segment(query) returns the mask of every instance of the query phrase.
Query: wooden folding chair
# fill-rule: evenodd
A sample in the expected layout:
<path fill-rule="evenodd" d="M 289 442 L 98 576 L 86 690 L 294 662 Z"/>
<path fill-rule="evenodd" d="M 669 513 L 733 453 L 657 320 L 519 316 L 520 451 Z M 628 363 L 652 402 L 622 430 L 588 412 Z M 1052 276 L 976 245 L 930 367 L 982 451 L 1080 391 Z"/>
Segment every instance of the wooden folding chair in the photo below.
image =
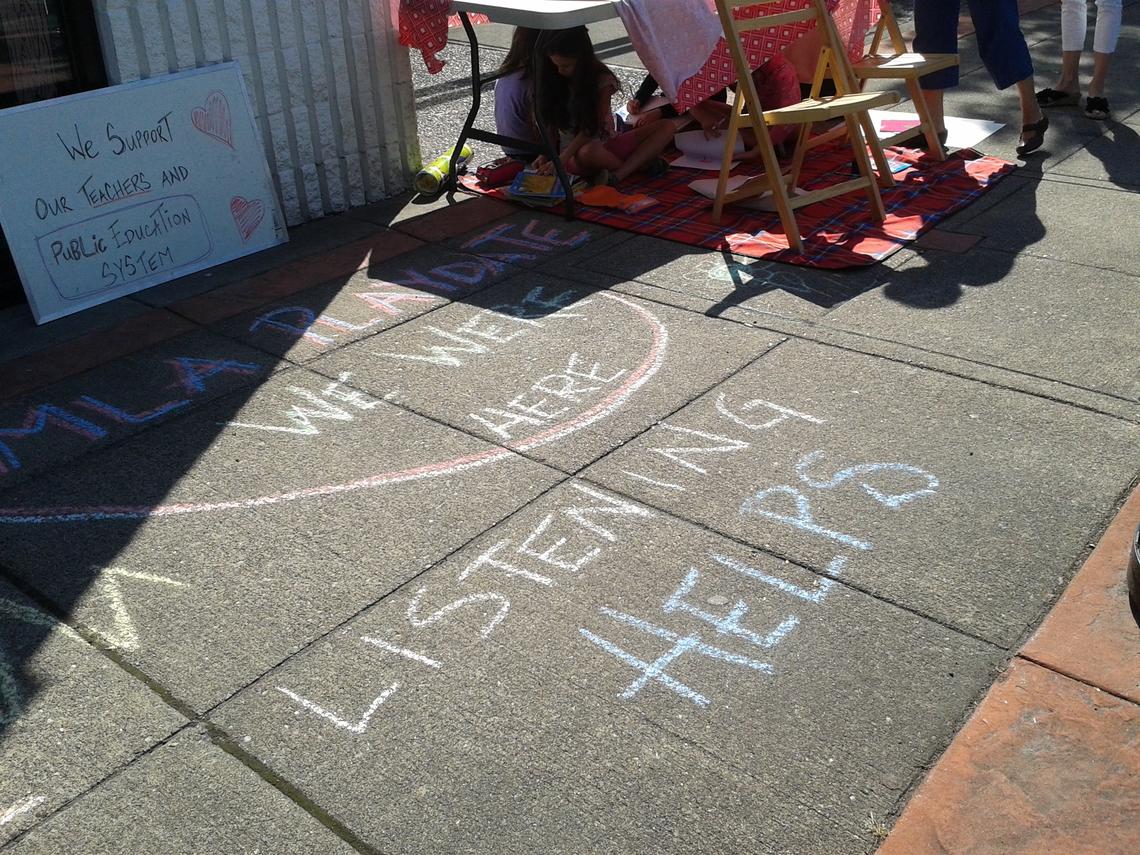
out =
<path fill-rule="evenodd" d="M 793 210 L 832 197 L 862 190 L 866 193 L 873 218 L 879 223 L 886 217 L 877 183 L 893 187 L 893 178 L 866 111 L 898 102 L 898 95 L 893 92 L 860 93 L 824 0 L 805 0 L 804 5 L 784 12 L 788 0 L 715 0 L 736 72 L 737 90 L 725 141 L 725 148 L 713 205 L 713 220 L 719 224 L 724 205 L 771 192 L 790 246 L 801 254 L 804 249 Z M 795 104 L 772 110 L 762 110 L 740 35 L 745 32 L 789 25 L 800 22 L 811 23 L 820 30 L 822 47 L 811 96 Z M 811 124 L 842 119 L 860 177 L 794 196 L 789 193 L 798 180 L 809 143 L 809 132 Z M 731 192 L 727 186 L 737 135 L 745 125 L 754 133 L 765 173 L 752 177 Z M 782 171 L 773 147 L 768 126 L 801 125 L 790 167 Z M 829 72 L 835 83 L 837 95 L 826 98 L 817 97 L 823 79 Z M 736 19 L 732 11 L 742 7 L 760 7 L 758 17 Z M 879 172 L 877 176 L 868 157 L 869 147 Z"/>
<path fill-rule="evenodd" d="M 877 0 L 881 12 L 867 56 L 862 61 L 853 63 L 851 69 L 861 88 L 866 81 L 872 79 L 903 80 L 920 121 L 920 127 L 927 143 L 927 151 L 938 160 L 945 160 L 946 153 L 926 104 L 919 82 L 920 77 L 958 64 L 958 54 L 920 54 L 907 51 L 907 46 L 888 0 Z M 884 146 L 915 134 L 913 128 L 880 140 Z M 885 35 L 889 41 L 892 52 L 880 53 Z"/>

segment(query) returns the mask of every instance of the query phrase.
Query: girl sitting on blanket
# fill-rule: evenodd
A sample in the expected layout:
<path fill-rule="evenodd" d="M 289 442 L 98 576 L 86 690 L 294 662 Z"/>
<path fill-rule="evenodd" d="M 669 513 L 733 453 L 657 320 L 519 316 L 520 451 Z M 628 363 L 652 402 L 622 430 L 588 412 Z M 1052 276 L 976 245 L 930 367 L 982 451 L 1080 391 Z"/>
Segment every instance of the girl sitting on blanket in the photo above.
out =
<path fill-rule="evenodd" d="M 616 130 L 611 100 L 621 88 L 617 78 L 596 56 L 586 28 L 580 26 L 571 29 L 543 32 L 536 44 L 536 114 L 543 125 L 557 129 L 561 140 L 560 159 L 567 173 L 591 178 L 594 184 L 616 184 L 638 170 L 644 170 L 651 176 L 661 175 L 668 167 L 659 154 L 672 142 L 674 127 L 671 122 L 659 121 L 646 124 L 620 134 Z M 535 170 L 549 174 L 554 168 L 545 156 L 539 156 L 532 165 Z"/>
<path fill-rule="evenodd" d="M 538 142 L 539 135 L 533 119 L 533 82 L 531 78 L 534 48 L 539 31 L 525 27 L 515 27 L 509 50 L 498 71 L 500 76 L 495 85 L 494 114 L 497 133 L 530 142 Z M 527 151 L 505 144 L 503 150 L 505 155 L 517 158 L 526 157 Z"/>
<path fill-rule="evenodd" d="M 762 109 L 774 109 L 794 104 L 801 98 L 798 73 L 794 64 L 780 53 L 753 70 L 752 77 Z M 706 138 L 716 137 L 727 126 L 732 108 L 726 101 L 726 90 L 722 90 L 709 98 L 693 106 L 682 118 L 691 120 L 699 124 Z M 676 110 L 666 102 L 658 106 L 647 100 L 645 93 L 655 91 L 657 84 L 653 77 L 647 75 L 636 95 L 627 105 L 631 124 L 637 127 L 656 118 L 672 118 L 678 116 Z M 773 126 L 768 131 L 773 144 L 779 151 L 790 145 L 798 130 L 797 125 Z M 759 159 L 759 149 L 751 129 L 745 124 L 740 131 L 748 148 L 742 159 Z M 688 123 L 677 122 L 674 127 L 681 131 Z"/>

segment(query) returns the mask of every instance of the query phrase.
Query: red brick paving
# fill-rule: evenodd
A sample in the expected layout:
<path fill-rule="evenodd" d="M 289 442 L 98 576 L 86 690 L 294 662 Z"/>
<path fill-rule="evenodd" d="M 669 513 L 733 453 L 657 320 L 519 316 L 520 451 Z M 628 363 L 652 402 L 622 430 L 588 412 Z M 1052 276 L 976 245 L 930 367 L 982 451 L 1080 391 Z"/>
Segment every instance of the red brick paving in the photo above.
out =
<path fill-rule="evenodd" d="M 1130 855 L 1140 851 L 1140 632 L 1129 610 L 1125 580 L 1130 537 L 1140 519 L 1140 490 L 1136 488 L 1055 607 L 991 690 L 916 792 L 877 855 Z"/>
<path fill-rule="evenodd" d="M 1133 493 L 1065 593 L 1021 652 L 1022 657 L 1140 704 L 1140 630 L 1132 616 L 1127 600 L 1126 573 L 1130 537 L 1140 523 L 1140 488 Z M 1140 791 L 1140 779 L 1135 786 Z"/>

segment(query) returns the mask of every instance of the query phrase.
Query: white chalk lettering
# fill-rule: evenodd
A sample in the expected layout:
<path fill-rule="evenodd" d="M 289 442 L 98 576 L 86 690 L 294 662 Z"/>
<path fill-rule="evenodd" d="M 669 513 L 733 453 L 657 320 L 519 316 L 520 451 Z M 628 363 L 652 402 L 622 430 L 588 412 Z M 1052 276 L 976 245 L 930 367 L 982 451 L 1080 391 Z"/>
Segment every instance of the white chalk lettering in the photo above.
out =
<path fill-rule="evenodd" d="M 588 487 L 578 482 L 572 482 L 570 486 L 578 492 L 600 501 L 606 504 L 585 507 L 577 506 L 565 509 L 563 513 L 577 521 L 579 525 L 611 542 L 615 542 L 617 538 L 614 532 L 587 518 L 588 515 L 630 516 L 644 518 L 653 518 L 654 514 L 644 507 Z"/>
<path fill-rule="evenodd" d="M 104 631 L 100 633 L 111 647 L 128 650 L 136 650 L 139 646 L 139 636 L 126 605 L 119 579 L 124 579 L 156 583 L 177 587 L 185 587 L 185 583 L 172 579 L 147 573 L 126 570 L 122 568 L 113 567 L 104 569 L 100 574 L 93 588 L 97 600 L 105 600 L 112 611 L 112 628 L 110 632 Z"/>
<path fill-rule="evenodd" d="M 44 796 L 32 796 L 12 805 L 0 814 L 0 827 L 13 821 L 20 816 L 33 810 L 46 800 Z"/>
<path fill-rule="evenodd" d="M 556 397 L 576 403 L 581 400 L 584 395 L 601 390 L 601 386 L 576 385 L 574 377 L 568 374 L 551 374 L 545 376 L 535 383 L 532 389 L 537 392 L 550 394 Z"/>
<path fill-rule="evenodd" d="M 686 454 L 722 454 L 735 452 L 751 447 L 748 442 L 688 428 L 684 428 L 664 423 L 660 423 L 659 427 L 666 430 L 698 437 L 713 442 L 724 443 L 716 446 L 690 446 L 654 448 L 650 450 L 672 460 L 680 465 L 702 474 L 707 474 L 707 470 L 682 456 Z"/>
<path fill-rule="evenodd" d="M 810 510 L 810 502 L 804 494 L 792 487 L 784 485 L 758 491 L 742 503 L 740 510 L 742 514 L 751 513 L 763 516 L 792 526 L 808 532 L 828 538 L 860 550 L 872 550 L 872 544 L 858 539 L 853 536 L 824 528 L 813 520 Z M 791 516 L 778 513 L 763 507 L 768 497 L 777 494 L 791 496 L 796 506 L 796 516 Z"/>
<path fill-rule="evenodd" d="M 594 559 L 601 551 L 600 547 L 591 547 L 582 554 L 574 558 L 561 557 L 556 554 L 558 549 L 567 543 L 568 538 L 560 537 L 553 544 L 548 546 L 541 552 L 535 551 L 531 543 L 544 534 L 554 519 L 554 514 L 547 514 L 540 524 L 532 531 L 519 547 L 517 551 L 521 554 L 536 558 L 540 561 L 570 572 L 577 572 L 585 565 Z"/>
<path fill-rule="evenodd" d="M 495 557 L 505 547 L 510 544 L 510 539 L 504 539 L 495 544 L 475 559 L 459 574 L 458 579 L 462 581 L 467 579 L 482 567 L 489 566 L 499 570 L 509 575 L 528 579 L 544 586 L 552 586 L 555 582 L 551 578 L 514 565 Z"/>
<path fill-rule="evenodd" d="M 399 683 L 393 683 L 374 699 L 358 722 L 354 723 L 344 719 L 310 700 L 288 689 L 281 687 L 276 687 L 278 691 L 286 695 L 305 709 L 331 722 L 338 728 L 346 730 L 357 735 L 364 733 L 367 729 L 372 718 L 375 713 L 399 687 Z"/>
<path fill-rule="evenodd" d="M 362 636 L 361 641 L 370 644 L 388 652 L 419 663 L 435 669 L 440 669 L 443 665 L 438 661 L 426 656 L 390 643 L 383 640 L 368 636 Z"/>
<path fill-rule="evenodd" d="M 637 473 L 627 470 L 621 470 L 623 474 L 638 480 L 668 489 L 683 492 L 687 490 L 681 485 L 675 483 L 662 481 Z"/>
<path fill-rule="evenodd" d="M 551 293 L 550 289 L 543 286 L 535 286 L 518 303 L 494 305 L 492 310 L 502 315 L 508 316 L 518 322 L 541 328 L 545 325 L 539 319 L 545 320 L 571 318 L 584 318 L 585 315 L 570 312 L 567 307 L 574 302 L 579 293 L 572 289 L 563 290 Z M 593 301 L 586 299 L 575 304 L 575 308 L 583 308 Z"/>
<path fill-rule="evenodd" d="M 722 565 L 752 579 L 762 582 L 792 596 L 814 603 L 819 603 L 824 599 L 834 584 L 832 579 L 827 578 L 820 580 L 818 588 L 806 589 L 752 567 L 734 558 L 710 552 L 710 557 Z M 827 569 L 836 576 L 846 560 L 846 556 L 836 556 Z"/>
<path fill-rule="evenodd" d="M 482 592 L 469 595 L 452 602 L 423 618 L 418 617 L 419 603 L 427 588 L 421 588 L 413 597 L 409 603 L 406 614 L 411 625 L 417 628 L 429 626 L 443 619 L 454 612 L 467 606 L 487 602 L 498 602 L 498 608 L 494 615 L 480 628 L 480 637 L 487 638 L 494 631 L 495 627 L 505 619 L 510 610 L 510 601 L 502 595 L 494 592 Z"/>
<path fill-rule="evenodd" d="M 509 440 L 514 438 L 511 430 L 521 425 L 537 426 L 545 423 L 545 419 L 488 407 L 484 408 L 481 412 L 493 418 L 473 413 L 467 415 L 486 427 L 504 440 Z"/>
<path fill-rule="evenodd" d="M 336 421 L 351 421 L 355 418 L 351 413 L 323 399 L 310 391 L 297 387 L 289 387 L 290 391 L 314 404 L 318 409 L 310 409 L 295 405 L 285 413 L 286 419 L 292 423 L 294 427 L 232 421 L 221 423 L 228 426 L 299 435 L 320 435 L 320 429 L 313 423 L 312 419 L 326 419 Z"/>
<path fill-rule="evenodd" d="M 351 377 L 351 372 L 343 372 L 338 374 L 338 380 L 330 383 L 322 391 L 323 395 L 343 402 L 362 410 L 370 410 L 381 405 L 381 400 L 368 397 L 365 393 L 345 385 Z"/>
<path fill-rule="evenodd" d="M 546 399 L 542 399 L 534 403 L 527 404 L 524 400 L 527 393 L 523 393 L 508 402 L 507 406 L 546 421 L 552 420 L 567 412 L 569 408 L 561 408 L 551 412 L 546 409 L 547 405 Z"/>
<path fill-rule="evenodd" d="M 429 355 L 383 352 L 378 355 L 407 360 L 424 362 L 452 367 L 461 367 L 466 363 L 458 354 L 481 355 L 486 354 L 489 350 L 488 346 L 478 341 L 443 330 L 435 326 L 428 326 L 429 331 L 440 337 L 457 344 L 451 345 L 423 345 L 422 349 Z"/>
<path fill-rule="evenodd" d="M 841 470 L 826 480 L 813 479 L 807 470 L 817 461 L 825 456 L 824 451 L 819 450 L 806 455 L 795 465 L 795 470 L 802 481 L 817 489 L 833 489 L 849 479 L 881 472 L 899 472 L 918 477 L 926 481 L 926 486 L 914 491 L 895 494 L 884 493 L 864 481 L 858 481 L 860 488 L 877 502 L 894 510 L 918 497 L 934 494 L 939 486 L 939 480 L 932 474 L 915 466 L 899 463 L 872 463 L 855 465 Z"/>
<path fill-rule="evenodd" d="M 627 369 L 622 369 L 613 374 L 608 377 L 603 377 L 599 374 L 601 367 L 600 363 L 595 363 L 586 371 L 580 370 L 577 366 L 580 359 L 578 352 L 573 352 L 570 357 L 568 365 L 565 371 L 567 375 L 586 379 L 599 381 L 605 384 L 611 384 L 627 372 Z"/>
<path fill-rule="evenodd" d="M 456 333 L 477 336 L 498 343 L 506 343 L 526 333 L 524 329 L 517 329 L 508 334 L 504 334 L 504 327 L 491 323 L 489 319 L 495 316 L 490 311 L 485 311 L 473 316 L 456 328 Z"/>
<path fill-rule="evenodd" d="M 691 652 L 713 659 L 730 663 L 768 674 L 773 673 L 771 665 L 718 648 L 705 642 L 697 635 L 681 635 L 637 617 L 602 606 L 598 611 L 622 624 L 630 626 L 667 641 L 674 646 L 651 663 L 641 660 L 615 644 L 584 628 L 580 628 L 580 633 L 590 641 L 642 673 L 618 695 L 624 699 L 632 699 L 650 682 L 658 682 L 699 706 L 706 707 L 711 702 L 708 698 L 666 673 L 669 666 L 682 655 Z"/>
<path fill-rule="evenodd" d="M 516 396 L 506 404 L 509 410 L 485 406 L 480 413 L 469 413 L 468 417 L 483 425 L 505 440 L 515 439 L 513 430 L 520 425 L 539 426 L 552 421 L 567 412 L 569 408 L 551 409 L 545 397 L 529 403 L 525 400 L 528 394 L 538 395 L 542 390 L 540 386 L 551 378 L 566 377 L 569 385 L 565 384 L 559 397 L 565 397 L 565 389 L 573 388 L 574 380 L 570 375 L 574 373 L 578 354 L 571 355 L 565 375 L 547 375 L 532 386 L 529 391 Z M 602 378 L 602 383 L 609 383 L 619 378 L 627 371 L 623 369 L 608 378 Z M 596 378 L 600 366 L 595 363 L 590 374 L 578 374 L 578 376 Z M 577 388 L 576 392 L 601 390 L 601 386 Z"/>
<path fill-rule="evenodd" d="M 799 621 L 794 615 L 787 617 L 771 632 L 763 636 L 740 625 L 740 620 L 749 614 L 749 606 L 743 601 L 739 599 L 727 615 L 718 616 L 704 610 L 689 602 L 684 598 L 693 590 L 700 578 L 699 570 L 692 566 L 678 587 L 663 604 L 664 613 L 685 612 L 712 625 L 718 633 L 737 636 L 745 639 L 754 645 L 766 649 L 773 647 L 798 625 Z"/>
<path fill-rule="evenodd" d="M 764 430 L 775 426 L 791 418 L 798 418 L 813 424 L 824 424 L 824 421 L 814 416 L 784 407 L 762 399 L 752 399 L 740 405 L 740 411 L 747 413 L 759 407 L 765 407 L 780 414 L 764 422 L 752 423 L 728 409 L 725 396 L 722 392 L 716 400 L 716 408 L 720 414 L 737 424 L 751 431 Z"/>

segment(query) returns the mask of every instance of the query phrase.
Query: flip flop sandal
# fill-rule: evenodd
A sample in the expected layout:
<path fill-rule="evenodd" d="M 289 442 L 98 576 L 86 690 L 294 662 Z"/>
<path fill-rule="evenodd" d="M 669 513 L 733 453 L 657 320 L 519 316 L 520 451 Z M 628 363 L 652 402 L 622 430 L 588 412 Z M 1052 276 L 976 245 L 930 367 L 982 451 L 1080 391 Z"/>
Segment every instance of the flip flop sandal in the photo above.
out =
<path fill-rule="evenodd" d="M 1037 150 L 1043 144 L 1045 132 L 1049 126 L 1049 117 L 1045 114 L 1039 122 L 1022 125 L 1021 139 L 1016 148 L 1016 152 L 1020 157 Z"/>
<path fill-rule="evenodd" d="M 1091 96 L 1086 99 L 1085 114 L 1088 118 L 1101 121 L 1107 120 L 1110 116 L 1109 104 L 1106 98 Z"/>
<path fill-rule="evenodd" d="M 1049 88 L 1037 92 L 1035 96 L 1038 104 L 1043 107 L 1068 106 L 1075 106 L 1079 103 L 1080 97 L 1079 93 L 1071 92 Z"/>

